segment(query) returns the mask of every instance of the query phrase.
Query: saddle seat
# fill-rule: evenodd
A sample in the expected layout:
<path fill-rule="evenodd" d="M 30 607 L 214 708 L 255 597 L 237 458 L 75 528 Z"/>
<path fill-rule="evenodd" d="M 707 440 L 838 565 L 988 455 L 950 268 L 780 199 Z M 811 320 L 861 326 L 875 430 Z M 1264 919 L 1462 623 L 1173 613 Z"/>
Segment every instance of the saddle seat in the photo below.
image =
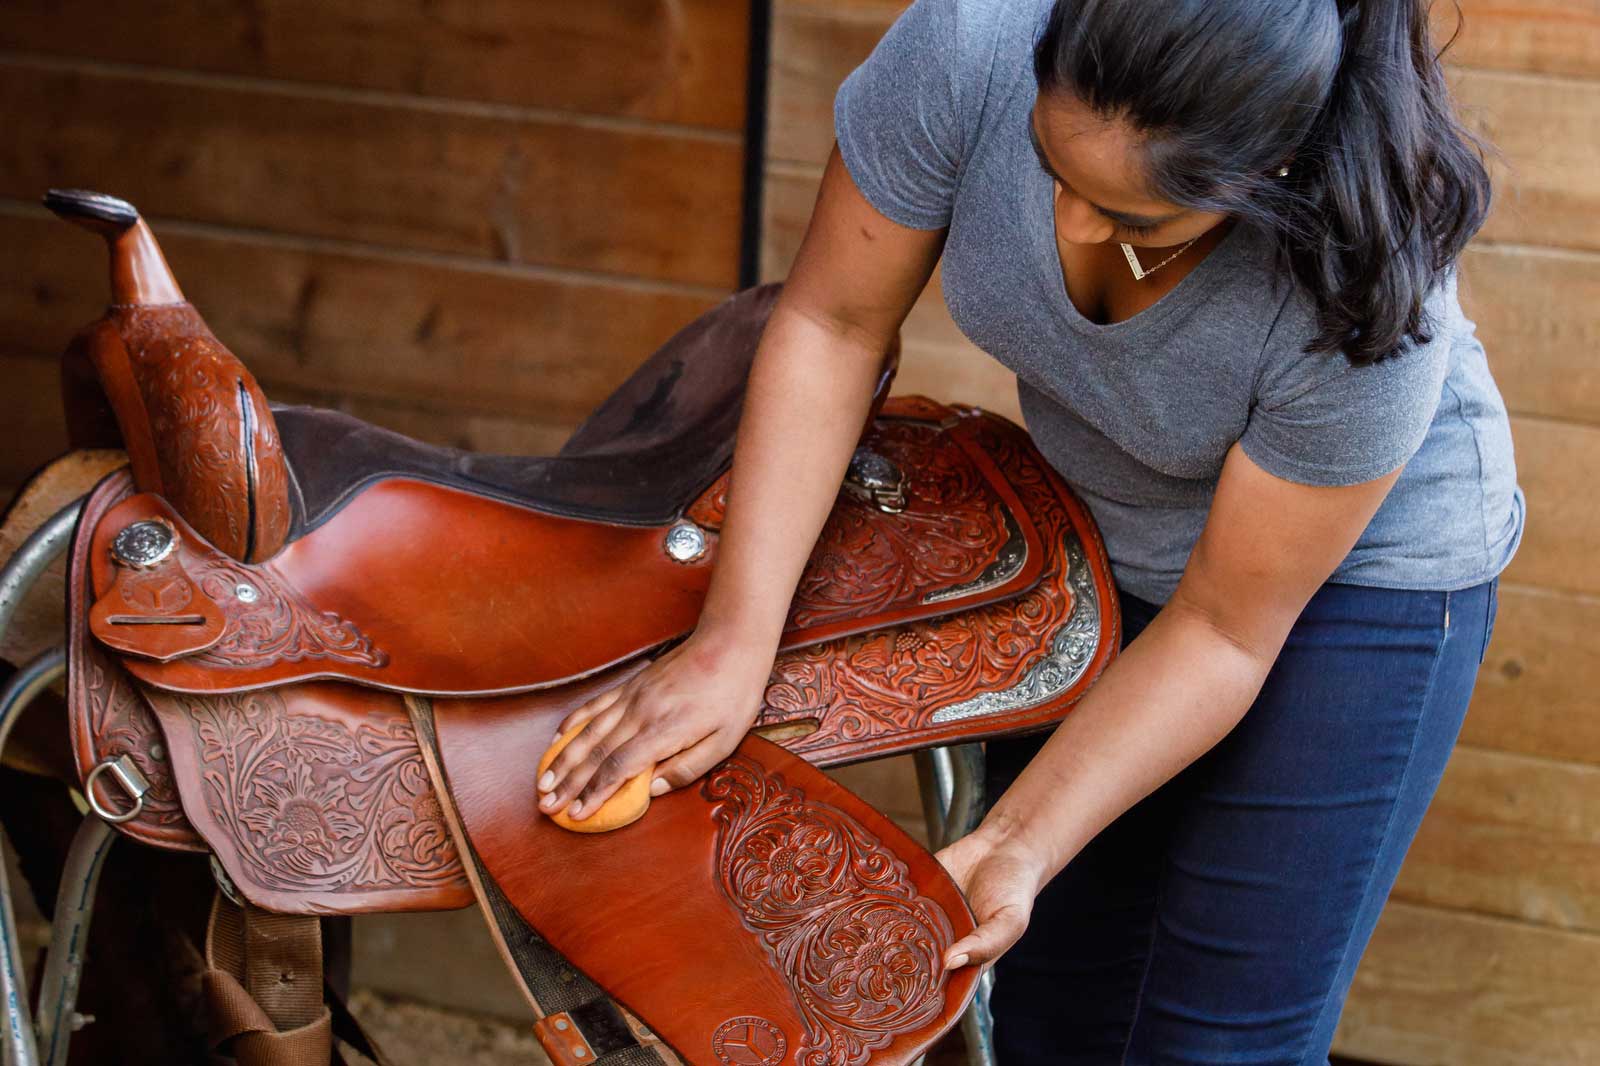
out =
<path fill-rule="evenodd" d="M 335 508 L 264 563 L 241 563 L 207 542 L 160 494 L 140 493 L 114 507 L 97 528 L 90 564 L 96 608 L 89 621 L 96 638 L 128 656 L 128 669 L 143 682 L 173 691 L 226 692 L 328 677 L 391 690 L 441 695 L 488 695 L 557 686 L 614 665 L 687 634 L 698 618 L 714 561 L 725 482 L 719 479 L 663 525 L 625 524 L 570 517 L 437 481 L 386 472 L 354 481 Z M 982 416 L 951 414 L 939 424 L 913 417 L 881 418 L 865 439 L 865 453 L 897 470 L 899 501 L 891 512 L 852 492 L 844 491 L 813 554 L 812 568 L 793 604 L 781 648 L 787 650 L 1009 598 L 1039 582 L 1048 556 L 1035 521 L 975 435 Z M 119 553 L 119 545 L 139 530 L 167 537 L 177 540 L 173 552 L 149 569 Z M 912 409 L 895 401 L 885 414 Z"/>

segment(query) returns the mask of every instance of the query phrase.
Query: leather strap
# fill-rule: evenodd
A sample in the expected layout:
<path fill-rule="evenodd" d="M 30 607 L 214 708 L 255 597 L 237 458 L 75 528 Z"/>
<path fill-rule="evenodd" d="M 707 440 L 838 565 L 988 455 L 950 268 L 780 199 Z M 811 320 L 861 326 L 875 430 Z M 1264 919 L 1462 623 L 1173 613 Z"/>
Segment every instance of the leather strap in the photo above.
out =
<path fill-rule="evenodd" d="M 214 898 L 206 936 L 207 969 L 203 976 L 203 989 L 210 1013 L 210 1044 L 213 1050 L 231 1054 L 240 1066 L 329 1066 L 333 1059 L 333 1027 L 331 1011 L 324 1005 L 320 925 L 318 917 L 280 914 L 232 902 L 219 891 Z"/>
<path fill-rule="evenodd" d="M 609 998 L 599 986 L 572 965 L 517 913 L 481 862 L 462 826 L 439 759 L 432 704 L 422 697 L 407 694 L 405 701 L 413 722 L 424 761 L 480 907 L 503 958 L 536 1017 L 533 1033 L 556 1066 L 681 1066 L 682 1060 L 639 1021 Z"/>

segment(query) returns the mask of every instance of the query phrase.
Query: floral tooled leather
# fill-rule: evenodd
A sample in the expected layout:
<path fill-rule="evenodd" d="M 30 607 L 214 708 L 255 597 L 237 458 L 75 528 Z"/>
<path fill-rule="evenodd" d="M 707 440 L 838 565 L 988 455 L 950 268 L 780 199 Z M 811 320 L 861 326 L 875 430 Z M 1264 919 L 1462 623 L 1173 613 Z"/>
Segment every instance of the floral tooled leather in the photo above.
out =
<path fill-rule="evenodd" d="M 795 1061 L 806 1066 L 859 1066 L 898 1035 L 924 1026 L 939 1015 L 945 1002 L 942 957 L 954 937 L 945 911 L 919 891 L 904 863 L 850 815 L 827 804 L 808 800 L 804 792 L 745 756 L 735 755 L 712 770 L 701 787 L 702 795 L 715 803 L 712 816 L 718 822 L 716 859 L 722 891 L 738 909 L 744 926 L 759 938 L 790 985 L 807 1029 L 796 1050 Z"/>
<path fill-rule="evenodd" d="M 445 909 L 471 903 L 470 890 L 438 799 L 429 780 L 411 721 L 398 698 L 335 686 L 307 686 L 198 697 L 144 689 L 171 740 L 173 756 L 194 822 L 238 888 L 257 905 L 293 913 L 352 913 L 376 910 Z"/>
<path fill-rule="evenodd" d="M 783 737 L 784 746 L 824 766 L 981 732 L 991 734 L 1040 725 L 1059 718 L 1116 651 L 1117 623 L 1105 555 L 1088 516 L 1019 429 L 987 416 L 974 439 L 996 461 L 1037 527 L 1045 548 L 1044 576 L 1025 594 L 976 610 L 923 619 L 781 652 L 770 676 L 756 728 Z M 995 711 L 965 721 L 940 722 L 940 711 L 1023 688 L 1044 694 L 1037 699 L 995 700 Z M 1029 685 L 1030 672 L 1058 668 L 1062 642 L 1071 643 L 1071 669 L 1058 686 Z"/>

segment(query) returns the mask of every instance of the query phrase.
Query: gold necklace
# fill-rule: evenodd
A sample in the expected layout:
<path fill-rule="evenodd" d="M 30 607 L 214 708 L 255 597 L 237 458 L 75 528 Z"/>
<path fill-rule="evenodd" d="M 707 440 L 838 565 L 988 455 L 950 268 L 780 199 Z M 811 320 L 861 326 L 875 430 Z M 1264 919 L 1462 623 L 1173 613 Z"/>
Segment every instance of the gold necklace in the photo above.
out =
<path fill-rule="evenodd" d="M 1197 241 L 1201 235 L 1197 235 L 1153 267 L 1146 269 L 1142 268 L 1133 247 L 1126 243 L 1121 243 L 1120 246 L 1136 280 L 1141 280 L 1163 267 L 1179 256 Z"/>

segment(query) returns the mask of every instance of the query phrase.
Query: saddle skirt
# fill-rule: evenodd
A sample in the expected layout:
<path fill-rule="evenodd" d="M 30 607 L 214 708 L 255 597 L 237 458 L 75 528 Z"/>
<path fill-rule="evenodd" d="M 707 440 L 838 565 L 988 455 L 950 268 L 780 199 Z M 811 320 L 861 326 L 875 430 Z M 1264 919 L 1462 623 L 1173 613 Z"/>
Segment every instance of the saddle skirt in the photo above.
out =
<path fill-rule="evenodd" d="M 798 588 L 752 734 L 700 783 L 656 799 L 643 819 L 608 834 L 570 834 L 537 811 L 532 770 L 566 712 L 634 673 L 693 628 L 715 560 L 742 386 L 777 288 L 740 293 L 685 329 L 639 369 L 552 458 L 475 456 L 413 442 L 333 412 L 267 406 L 258 387 L 187 305 L 133 208 L 92 194 L 54 193 L 52 208 L 108 236 L 116 307 L 76 339 L 63 364 L 76 442 L 121 440 L 131 459 L 88 498 L 69 556 L 69 692 L 74 752 L 90 798 L 132 838 L 164 848 L 211 852 L 228 888 L 264 909 L 308 915 L 481 906 L 540 1020 L 542 1041 L 569 1061 L 604 1061 L 604 1039 L 575 1059 L 557 1023 L 583 1016 L 589 1038 L 616 1028 L 596 1021 L 611 996 L 686 1063 L 909 1063 L 961 1013 L 978 972 L 941 970 L 941 953 L 974 925 L 960 892 L 928 852 L 816 768 L 1045 727 L 1061 718 L 1111 659 L 1120 639 L 1108 563 L 1089 514 L 1019 428 L 992 414 L 888 393 L 892 352 L 855 460 Z M 72 389 L 88 365 L 105 398 Z"/>

